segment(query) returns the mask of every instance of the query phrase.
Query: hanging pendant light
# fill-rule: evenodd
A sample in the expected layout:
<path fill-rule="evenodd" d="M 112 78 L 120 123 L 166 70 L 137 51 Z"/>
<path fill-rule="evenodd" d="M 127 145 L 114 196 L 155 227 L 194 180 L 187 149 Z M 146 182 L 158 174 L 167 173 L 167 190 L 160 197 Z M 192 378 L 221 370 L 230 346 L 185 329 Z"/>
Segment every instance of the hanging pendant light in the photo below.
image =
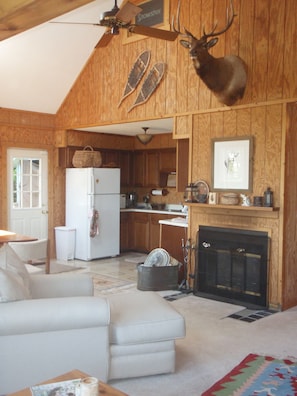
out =
<path fill-rule="evenodd" d="M 149 143 L 152 140 L 153 136 L 154 135 L 148 134 L 147 135 L 147 131 L 149 128 L 147 127 L 143 127 L 141 128 L 145 131 L 143 132 L 145 133 L 141 134 L 136 135 L 136 136 L 141 143 L 145 145 Z"/>

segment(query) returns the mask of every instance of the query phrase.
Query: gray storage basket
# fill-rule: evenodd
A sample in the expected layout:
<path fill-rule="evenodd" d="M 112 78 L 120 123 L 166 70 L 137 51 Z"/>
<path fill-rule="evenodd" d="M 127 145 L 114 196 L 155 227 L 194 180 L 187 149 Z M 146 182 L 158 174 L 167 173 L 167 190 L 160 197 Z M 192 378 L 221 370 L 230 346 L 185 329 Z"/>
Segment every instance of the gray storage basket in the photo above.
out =
<path fill-rule="evenodd" d="M 173 290 L 178 290 L 178 273 L 179 267 L 178 265 L 170 266 L 157 266 L 151 267 L 140 264 L 138 267 L 138 274 L 137 289 L 144 291 L 150 291 Z"/>

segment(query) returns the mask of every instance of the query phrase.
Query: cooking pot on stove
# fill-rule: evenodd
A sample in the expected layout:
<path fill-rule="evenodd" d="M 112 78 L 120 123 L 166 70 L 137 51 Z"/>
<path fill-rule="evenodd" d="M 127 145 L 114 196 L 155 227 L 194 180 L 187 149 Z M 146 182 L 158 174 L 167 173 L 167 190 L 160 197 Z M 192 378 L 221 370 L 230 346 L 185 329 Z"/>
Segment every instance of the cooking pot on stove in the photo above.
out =
<path fill-rule="evenodd" d="M 127 193 L 127 201 L 126 203 L 128 208 L 131 208 L 136 207 L 138 198 L 137 194 L 134 192 L 129 192 L 131 193 Z"/>

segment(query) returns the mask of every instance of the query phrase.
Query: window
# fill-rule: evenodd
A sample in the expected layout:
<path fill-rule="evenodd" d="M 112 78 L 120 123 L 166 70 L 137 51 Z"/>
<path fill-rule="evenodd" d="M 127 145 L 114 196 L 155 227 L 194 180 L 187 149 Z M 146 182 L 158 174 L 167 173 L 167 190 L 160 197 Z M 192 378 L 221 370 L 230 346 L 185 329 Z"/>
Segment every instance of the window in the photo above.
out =
<path fill-rule="evenodd" d="M 13 208 L 16 209 L 37 208 L 41 207 L 41 178 L 40 159 L 13 157 L 13 195 L 12 193 L 13 200 Z"/>

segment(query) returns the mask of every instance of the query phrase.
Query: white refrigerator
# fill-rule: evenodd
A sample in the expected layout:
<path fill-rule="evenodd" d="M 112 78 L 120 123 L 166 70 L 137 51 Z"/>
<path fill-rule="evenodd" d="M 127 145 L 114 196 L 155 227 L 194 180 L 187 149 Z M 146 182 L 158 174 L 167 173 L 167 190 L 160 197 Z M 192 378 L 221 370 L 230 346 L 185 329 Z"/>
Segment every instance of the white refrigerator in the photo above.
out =
<path fill-rule="evenodd" d="M 119 254 L 120 247 L 120 169 L 114 168 L 66 168 L 66 227 L 75 228 L 75 251 L 74 258 L 87 261 L 100 258 L 115 256 Z"/>

